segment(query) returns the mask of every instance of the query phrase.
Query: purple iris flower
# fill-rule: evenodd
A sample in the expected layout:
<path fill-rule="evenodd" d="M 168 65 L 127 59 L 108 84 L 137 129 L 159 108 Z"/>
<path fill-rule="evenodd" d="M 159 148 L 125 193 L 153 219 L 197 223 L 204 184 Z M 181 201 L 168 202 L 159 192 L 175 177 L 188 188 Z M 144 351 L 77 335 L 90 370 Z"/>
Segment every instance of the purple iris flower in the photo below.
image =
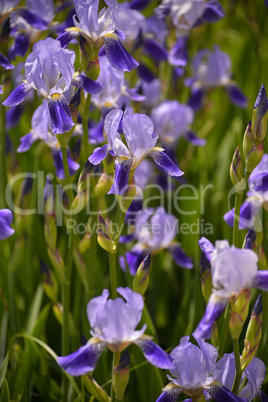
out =
<path fill-rule="evenodd" d="M 167 15 L 170 15 L 171 19 L 176 30 L 177 36 L 189 36 L 191 30 L 194 26 L 198 25 L 203 22 L 209 22 L 213 23 L 223 18 L 225 14 L 223 9 L 220 3 L 216 0 L 212 0 L 208 1 L 204 0 L 163 0 L 160 5 L 156 10 L 157 15 L 162 18 Z"/>
<path fill-rule="evenodd" d="M 190 106 L 192 106 L 194 110 L 198 110 L 201 107 L 205 93 L 210 89 L 218 87 L 224 87 L 229 95 L 231 102 L 237 106 L 244 108 L 247 106 L 247 99 L 235 82 L 231 78 L 232 75 L 231 70 L 231 60 L 228 54 L 220 50 L 219 47 L 215 46 L 213 51 L 208 49 L 204 49 L 198 53 L 193 60 L 192 66 L 193 72 L 193 76 L 185 81 L 185 85 L 191 86 L 192 93 L 189 102 Z"/>
<path fill-rule="evenodd" d="M 121 287 L 116 290 L 125 300 L 118 298 L 114 300 L 108 299 L 109 293 L 107 289 L 104 290 L 101 296 L 93 298 L 87 305 L 87 313 L 89 322 L 92 329 L 90 332 L 92 337 L 86 344 L 70 355 L 62 357 L 58 357 L 58 364 L 68 373 L 74 376 L 80 376 L 94 370 L 101 355 L 105 347 L 116 353 L 121 352 L 134 342 L 142 351 L 146 359 L 152 364 L 163 369 L 171 369 L 173 366 L 170 356 L 151 340 L 151 337 L 144 335 L 146 328 L 146 324 L 139 330 L 135 330 L 141 319 L 144 305 L 143 297 L 139 294 L 134 292 L 129 288 L 123 288 Z"/>
<path fill-rule="evenodd" d="M 13 218 L 13 216 L 11 210 L 7 209 L 1 209 L 0 212 L 0 240 L 6 239 L 7 238 L 11 236 L 15 232 L 14 229 L 12 229 L 10 225 L 11 225 Z"/>
<path fill-rule="evenodd" d="M 53 19 L 54 17 L 54 5 L 52 0 L 39 0 L 38 2 L 35 0 L 26 0 L 26 8 L 21 8 L 12 13 L 10 17 L 11 36 L 15 39 L 14 43 L 9 51 L 9 57 L 14 60 L 16 56 L 24 57 L 28 49 L 30 42 L 34 42 L 34 38 L 38 31 L 46 29 Z"/>
<path fill-rule="evenodd" d="M 188 141 L 193 143 L 196 145 L 205 145 L 206 141 L 200 138 L 190 130 L 190 125 L 192 124 L 194 117 L 193 109 L 190 106 L 182 104 L 175 100 L 168 100 L 163 102 L 158 106 L 152 110 L 151 115 L 152 120 L 154 124 L 155 129 L 161 140 L 165 145 L 171 145 L 175 143 L 181 137 L 185 137 Z"/>
<path fill-rule="evenodd" d="M 68 28 L 66 32 L 58 38 L 64 48 L 70 41 L 80 35 L 84 36 L 86 40 L 90 42 L 94 46 L 99 47 L 104 44 L 106 55 L 111 65 L 116 69 L 123 71 L 130 71 L 138 66 L 138 62 L 124 49 L 117 34 L 118 22 L 118 6 L 116 0 L 105 0 L 108 7 L 102 9 L 98 14 L 99 0 L 74 0 L 76 12 L 76 15 L 73 20 L 75 27 L 73 28 Z"/>
<path fill-rule="evenodd" d="M 29 92 L 33 89 L 37 90 L 41 95 L 47 99 L 53 134 L 59 134 L 69 131 L 75 124 L 72 119 L 67 101 L 64 94 L 70 89 L 71 84 L 77 87 L 83 88 L 90 93 L 96 93 L 101 90 L 102 86 L 94 81 L 82 75 L 75 75 L 74 66 L 75 56 L 75 52 L 67 49 L 63 49 L 58 41 L 51 38 L 47 38 L 34 44 L 33 51 L 28 57 L 25 63 L 25 72 L 26 80 L 13 91 L 3 103 L 6 106 L 12 106 L 20 104 Z"/>
<path fill-rule="evenodd" d="M 128 106 L 130 99 L 138 101 L 142 101 L 146 98 L 143 96 L 138 94 L 135 88 L 132 89 L 128 88 L 128 85 L 125 79 L 125 72 L 114 69 L 109 62 L 106 56 L 101 56 L 99 59 L 100 69 L 100 73 L 97 82 L 102 85 L 102 89 L 99 93 L 92 96 L 92 101 L 95 106 L 99 108 L 106 114 L 106 112 L 111 110 L 111 109 L 124 107 L 122 105 Z"/>
<path fill-rule="evenodd" d="M 267 397 L 260 389 L 265 377 L 266 368 L 264 363 L 256 357 L 254 357 L 250 363 L 244 371 L 241 380 L 240 387 L 239 396 L 246 399 L 246 401 L 251 402 L 255 397 L 259 397 L 262 401 L 266 401 Z M 230 390 L 231 390 L 235 379 L 236 371 L 234 352 L 229 354 L 225 354 L 216 364 L 215 371 L 215 379 L 219 381 L 223 386 Z M 247 379 L 247 383 L 241 388 L 242 384 L 246 381 L 244 380 Z"/>
<path fill-rule="evenodd" d="M 233 394 L 229 389 L 216 380 L 216 360 L 218 356 L 217 349 L 213 346 L 200 339 L 197 339 L 198 346 L 192 344 L 189 340 L 189 335 L 181 338 L 180 344 L 176 348 L 172 350 L 171 355 L 175 368 L 169 371 L 173 376 L 168 375 L 167 377 L 171 382 L 164 388 L 162 393 L 159 397 L 156 402 L 172 402 L 176 401 L 180 394 L 183 392 L 190 396 L 198 397 L 204 393 L 208 399 L 212 398 L 216 401 L 243 402 L 247 400 Z"/>
<path fill-rule="evenodd" d="M 248 228 L 255 224 L 256 219 L 262 206 L 267 210 L 268 208 L 268 154 L 264 154 L 261 161 L 255 169 L 251 172 L 248 182 L 249 188 L 249 192 L 247 192 L 247 198 L 241 207 L 240 212 L 239 225 L 239 229 L 243 229 Z M 227 224 L 232 227 L 233 226 L 235 209 L 233 208 L 224 215 L 224 219 Z"/>
<path fill-rule="evenodd" d="M 211 265 L 211 269 L 213 290 L 208 302 L 205 313 L 203 317 L 195 330 L 193 335 L 197 338 L 208 339 L 211 335 L 211 329 L 214 322 L 224 310 L 230 298 L 239 295 L 243 289 L 250 288 L 257 288 L 268 292 L 268 271 L 258 271 L 258 266 L 257 264 L 258 258 L 254 251 L 250 249 L 240 249 L 233 246 L 229 246 L 228 240 L 217 241 L 215 248 L 210 241 L 203 237 L 199 241 L 199 245 L 201 249 L 205 254 Z"/>
<path fill-rule="evenodd" d="M 157 254 L 164 249 L 168 249 L 171 253 L 174 260 L 178 266 L 189 269 L 193 268 L 193 261 L 183 250 L 178 242 L 174 241 L 174 239 L 177 233 L 177 220 L 174 215 L 165 212 L 164 208 L 160 207 L 155 210 L 151 208 L 138 212 L 135 218 L 135 237 L 138 241 L 125 256 L 128 264 L 130 273 L 134 275 L 142 261 L 149 252 L 153 255 Z M 120 266 L 125 270 L 124 258 L 120 258 Z"/>
<path fill-rule="evenodd" d="M 143 14 L 136 10 L 130 8 L 130 3 L 126 2 L 122 4 L 119 4 L 118 11 L 118 22 L 117 29 L 123 32 L 125 37 L 123 41 L 125 45 L 133 45 L 134 41 L 137 39 L 141 32 L 143 32 L 146 28 L 146 19 Z"/>
<path fill-rule="evenodd" d="M 107 155 L 109 151 L 116 158 L 115 165 L 115 176 L 113 185 L 108 194 L 124 194 L 128 186 L 130 172 L 134 170 L 143 160 L 147 156 L 151 156 L 154 160 L 156 164 L 169 174 L 173 176 L 181 176 L 183 173 L 164 152 L 162 148 L 155 147 L 158 137 L 154 131 L 154 127 L 152 121 L 147 115 L 134 113 L 132 108 L 127 108 L 123 116 L 123 111 L 119 109 L 115 109 L 108 113 L 105 119 L 104 125 L 104 129 L 109 143 L 100 148 L 96 148 L 93 153 L 89 158 L 90 162 L 95 165 L 99 164 Z M 127 146 L 124 144 L 118 131 L 121 121 Z"/>

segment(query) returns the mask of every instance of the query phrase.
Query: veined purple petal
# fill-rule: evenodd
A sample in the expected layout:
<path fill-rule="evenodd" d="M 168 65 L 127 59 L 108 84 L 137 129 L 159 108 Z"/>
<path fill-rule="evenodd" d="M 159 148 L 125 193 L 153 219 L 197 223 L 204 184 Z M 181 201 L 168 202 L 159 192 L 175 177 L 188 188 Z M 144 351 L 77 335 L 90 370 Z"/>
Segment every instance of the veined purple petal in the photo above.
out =
<path fill-rule="evenodd" d="M 20 104 L 25 98 L 29 92 L 30 92 L 31 88 L 28 83 L 23 83 L 13 90 L 13 91 L 3 103 L 4 106 L 14 106 Z"/>
<path fill-rule="evenodd" d="M 14 69 L 14 67 L 10 62 L 8 58 L 6 57 L 1 53 L 0 54 L 0 66 L 1 66 L 5 69 L 7 70 Z"/>
<path fill-rule="evenodd" d="M 261 400 L 261 402 L 268 402 L 268 396 L 265 394 L 260 390 L 258 391 L 256 396 L 260 398 Z M 268 7 L 268 0 L 266 6 Z"/>
<path fill-rule="evenodd" d="M 61 134 L 69 131 L 75 124 L 72 119 L 71 116 L 67 101 L 66 102 L 65 98 L 61 97 L 61 98 L 55 101 L 56 100 L 50 99 L 48 101 L 48 105 L 51 121 L 52 129 L 52 133 L 55 134 Z"/>
<path fill-rule="evenodd" d="M 253 280 L 252 287 L 257 288 L 264 291 L 268 291 L 268 270 L 261 270 L 260 272 L 259 270 Z"/>
<path fill-rule="evenodd" d="M 203 146 L 205 145 L 207 141 L 204 139 L 199 137 L 192 131 L 188 131 L 186 134 L 186 140 L 195 145 L 199 146 Z"/>
<path fill-rule="evenodd" d="M 221 5 L 217 0 L 211 0 L 206 3 L 206 5 L 205 10 L 202 16 L 202 20 L 207 22 L 212 23 L 216 22 L 221 19 L 224 18 L 225 14 L 224 10 Z"/>
<path fill-rule="evenodd" d="M 169 251 L 170 250 L 174 260 L 178 266 L 189 269 L 193 268 L 193 262 L 192 258 L 187 255 L 180 246 L 179 244 L 173 244 L 169 247 Z"/>
<path fill-rule="evenodd" d="M 3 92 L 2 86 L 0 84 L 0 94 L 4 93 Z"/>
<path fill-rule="evenodd" d="M 153 57 L 158 60 L 167 60 L 168 58 L 168 52 L 165 47 L 155 40 L 153 39 L 148 39 L 144 41 L 144 45 L 143 46 L 146 51 Z"/>
<path fill-rule="evenodd" d="M 111 65 L 116 69 L 122 71 L 130 71 L 138 66 L 139 64 L 125 49 L 122 45 L 118 37 L 114 33 L 103 37 L 106 55 Z"/>
<path fill-rule="evenodd" d="M 141 350 L 147 360 L 152 364 L 157 367 L 164 369 L 170 369 L 174 368 L 174 366 L 171 358 L 169 354 L 168 354 L 156 344 L 152 341 L 146 336 L 142 336 L 141 338 L 133 342 L 141 349 Z"/>
<path fill-rule="evenodd" d="M 41 30 L 46 28 L 48 24 L 46 24 L 48 23 L 35 14 L 26 9 L 18 9 L 16 12 L 24 19 L 33 27 Z"/>
<path fill-rule="evenodd" d="M 32 133 L 29 133 L 24 136 L 20 138 L 20 145 L 17 150 L 18 153 L 21 153 L 26 151 L 30 149 L 31 145 L 35 142 L 36 139 L 34 137 Z"/>
<path fill-rule="evenodd" d="M 148 155 L 152 157 L 157 165 L 161 167 L 165 172 L 172 176 L 179 177 L 183 175 L 184 174 L 175 164 L 164 152 L 156 150 L 152 150 Z"/>
<path fill-rule="evenodd" d="M 239 107 L 246 108 L 248 104 L 248 101 L 246 97 L 241 90 L 236 84 L 232 84 L 234 85 L 228 85 L 225 87 L 229 95 L 230 99 L 232 103 Z"/>
<path fill-rule="evenodd" d="M 11 210 L 7 209 L 1 209 L 0 212 L 0 240 L 6 239 L 7 238 L 11 236 L 15 231 L 10 226 L 12 222 L 13 218 L 13 214 L 12 214 Z"/>
<path fill-rule="evenodd" d="M 208 260 L 209 261 L 211 260 L 213 252 L 215 248 L 213 245 L 207 238 L 203 237 L 198 241 L 198 242 L 200 249 L 205 253 L 206 257 Z"/>
<path fill-rule="evenodd" d="M 171 383 L 165 387 L 163 392 L 161 394 L 156 401 L 157 402 L 176 402 L 180 394 L 181 394 L 182 390 Z"/>
<path fill-rule="evenodd" d="M 197 339 L 209 339 L 211 336 L 211 330 L 212 326 L 215 321 L 220 315 L 224 310 L 228 302 L 228 299 L 224 298 L 220 298 L 212 294 L 209 300 L 203 317 L 199 323 L 193 334 L 193 336 Z"/>
<path fill-rule="evenodd" d="M 60 366 L 69 374 L 73 376 L 80 376 L 94 370 L 100 357 L 102 352 L 106 345 L 104 342 L 98 342 L 92 338 L 86 345 L 81 347 L 75 352 L 67 356 L 58 357 L 57 361 Z"/>
<path fill-rule="evenodd" d="M 178 67 L 182 67 L 186 66 L 188 60 L 187 45 L 187 37 L 180 37 L 175 45 L 170 51 L 168 56 L 168 60 L 171 65 Z"/>
<path fill-rule="evenodd" d="M 204 90 L 200 88 L 193 88 L 188 102 L 189 106 L 191 106 L 194 111 L 196 111 L 200 109 L 201 108 L 204 96 Z"/>
<path fill-rule="evenodd" d="M 105 145 L 101 147 L 95 148 L 93 152 L 89 157 L 88 159 L 90 163 L 94 164 L 92 165 L 97 165 L 107 156 L 108 152 L 108 144 L 105 144 Z"/>
<path fill-rule="evenodd" d="M 87 93 L 92 94 L 96 94 L 101 91 L 102 87 L 103 88 L 102 84 L 99 83 L 83 75 L 79 75 L 72 79 L 72 84 L 77 87 L 80 88 L 84 89 Z"/>
<path fill-rule="evenodd" d="M 59 40 L 61 45 L 63 48 L 67 46 L 73 39 L 77 38 L 80 34 L 80 32 L 76 30 L 74 31 L 67 31 L 65 32 L 56 39 Z"/>
<path fill-rule="evenodd" d="M 218 402 L 247 402 L 247 400 L 238 396 L 234 394 L 229 390 L 221 384 L 218 382 L 214 382 L 214 383 L 206 387 L 205 388 L 206 392 L 208 393 L 210 397 Z"/>
<path fill-rule="evenodd" d="M 130 169 L 132 164 L 132 159 L 127 159 L 129 160 L 125 160 L 121 161 L 117 160 L 115 162 L 115 169 L 114 182 L 108 194 L 114 194 L 123 195 L 126 191 L 128 187 Z"/>

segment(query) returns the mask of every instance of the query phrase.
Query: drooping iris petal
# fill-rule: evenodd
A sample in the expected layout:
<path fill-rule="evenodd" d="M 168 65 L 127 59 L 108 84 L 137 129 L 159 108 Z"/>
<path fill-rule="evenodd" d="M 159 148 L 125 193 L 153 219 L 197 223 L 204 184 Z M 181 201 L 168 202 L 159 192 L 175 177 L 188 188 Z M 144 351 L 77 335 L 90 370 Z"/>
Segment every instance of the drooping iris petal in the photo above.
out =
<path fill-rule="evenodd" d="M 213 294 L 212 293 L 209 300 L 203 317 L 199 323 L 197 327 L 193 333 L 193 336 L 197 339 L 209 339 L 211 336 L 211 331 L 213 324 L 224 310 L 228 302 L 228 298 L 220 298 Z"/>
<path fill-rule="evenodd" d="M 90 155 L 88 159 L 92 164 L 97 165 L 107 156 L 108 152 L 108 144 L 106 144 L 102 147 L 99 147 L 95 148 L 92 154 Z"/>
<path fill-rule="evenodd" d="M 21 153 L 26 151 L 30 149 L 31 145 L 36 141 L 36 137 L 35 139 L 32 133 L 29 133 L 24 136 L 20 138 L 20 145 L 17 150 L 18 153 Z"/>
<path fill-rule="evenodd" d="M 203 89 L 201 88 L 193 88 L 191 93 L 190 98 L 188 102 L 189 106 L 191 106 L 194 111 L 198 111 L 201 108 L 203 101 L 205 93 Z"/>
<path fill-rule="evenodd" d="M 7 70 L 14 69 L 14 67 L 10 62 L 8 58 L 6 57 L 1 53 L 0 54 L 0 66 L 1 66 L 5 69 Z"/>
<path fill-rule="evenodd" d="M 28 83 L 23 83 L 13 90 L 13 91 L 3 103 L 4 106 L 14 106 L 20 104 L 25 98 L 29 92 L 30 92 L 31 88 Z"/>
<path fill-rule="evenodd" d="M 195 145 L 199 146 L 203 146 L 205 145 L 207 141 L 204 139 L 199 137 L 192 131 L 187 131 L 186 136 L 186 140 Z"/>
<path fill-rule="evenodd" d="M 248 198 L 242 205 L 240 209 L 239 226 L 240 230 L 249 228 L 253 225 L 255 217 L 259 210 L 261 206 L 261 202 L 259 199 L 252 197 L 253 198 Z M 225 213 L 224 217 L 224 221 L 231 227 L 233 227 L 234 217 L 235 212 L 234 208 L 226 213 Z"/>
<path fill-rule="evenodd" d="M 130 71 L 138 66 L 139 64 L 125 49 L 122 45 L 118 37 L 114 34 L 103 36 L 106 55 L 110 63 L 115 69 L 123 71 Z"/>
<path fill-rule="evenodd" d="M 102 353 L 102 352 L 106 345 L 104 342 L 100 342 L 96 339 L 93 338 L 88 341 L 86 345 L 81 347 L 75 352 L 67 356 L 58 357 L 57 361 L 60 366 L 69 374 L 73 376 L 80 376 L 94 370 L 99 359 Z"/>
<path fill-rule="evenodd" d="M 126 259 L 131 275 L 135 275 L 138 268 L 141 263 L 144 259 L 148 252 L 148 249 L 146 249 L 143 247 L 138 247 L 138 243 L 135 247 L 128 252 L 126 254 Z"/>
<path fill-rule="evenodd" d="M 182 390 L 177 387 L 171 383 L 172 384 L 169 384 L 165 387 L 163 392 L 161 394 L 156 401 L 157 402 L 176 402 L 178 398 L 182 391 Z"/>
<path fill-rule="evenodd" d="M 37 15 L 33 13 L 26 9 L 22 9 L 22 8 L 17 10 L 17 13 L 26 21 L 33 27 L 39 30 L 43 30 L 43 29 L 47 28 L 47 22 L 45 21 Z"/>
<path fill-rule="evenodd" d="M 179 177 L 183 175 L 184 174 L 175 164 L 164 152 L 157 150 L 152 150 L 148 155 L 152 157 L 157 165 L 161 167 L 167 173 L 172 176 Z"/>
<path fill-rule="evenodd" d="M 260 270 L 262 271 L 258 271 L 255 277 L 253 278 L 252 287 L 257 288 L 264 291 L 268 291 L 268 271 L 264 270 Z"/>
<path fill-rule="evenodd" d="M 168 52 L 164 46 L 160 43 L 153 39 L 146 39 L 144 42 L 143 47 L 149 54 L 157 60 L 161 60 L 160 61 L 169 59 L 168 58 Z"/>
<path fill-rule="evenodd" d="M 224 18 L 225 14 L 224 10 L 221 5 L 217 0 L 211 0 L 204 4 L 206 4 L 205 10 L 202 16 L 202 20 L 207 22 L 212 23 L 216 22 L 221 19 Z"/>
<path fill-rule="evenodd" d="M 248 101 L 246 97 L 241 90 L 236 84 L 230 84 L 225 87 L 229 95 L 231 102 L 237 106 L 244 108 L 246 108 L 248 103 Z"/>
<path fill-rule="evenodd" d="M 71 129 L 75 124 L 72 119 L 68 104 L 65 98 L 63 97 L 58 98 L 58 96 L 56 100 L 55 100 L 51 98 L 48 100 L 48 106 L 51 119 L 52 131 L 53 134 L 59 134 L 70 131 Z"/>
<path fill-rule="evenodd" d="M 145 335 L 139 339 L 133 342 L 134 343 L 140 348 L 145 357 L 149 362 L 157 367 L 164 369 L 171 369 L 174 367 L 172 361 L 171 357 L 165 352 L 148 337 Z"/>
<path fill-rule="evenodd" d="M 114 194 L 123 195 L 126 191 L 128 187 L 129 181 L 129 176 L 132 163 L 132 159 L 122 159 L 121 161 L 116 159 L 115 164 L 115 169 L 114 182 L 108 194 Z"/>
<path fill-rule="evenodd" d="M 0 212 L 0 240 L 6 239 L 7 238 L 11 236 L 15 231 L 14 229 L 10 227 L 11 224 L 13 219 L 13 215 L 10 209 L 1 209 Z"/>
<path fill-rule="evenodd" d="M 206 391 L 210 397 L 218 402 L 227 402 L 225 401 L 232 402 L 247 402 L 247 400 L 238 396 L 234 394 L 229 390 L 225 387 L 223 386 L 219 383 L 216 382 L 206 387 Z"/>
<path fill-rule="evenodd" d="M 186 254 L 180 246 L 179 244 L 173 244 L 169 247 L 169 251 L 170 250 L 174 260 L 178 266 L 189 269 L 193 268 L 193 259 Z"/>
<path fill-rule="evenodd" d="M 76 75 L 72 80 L 72 84 L 77 87 L 80 88 L 84 89 L 87 93 L 92 94 L 96 94 L 101 91 L 101 90 L 103 87 L 100 83 L 93 80 L 83 75 Z"/>
<path fill-rule="evenodd" d="M 187 39 L 186 37 L 182 37 L 177 40 L 177 41 L 175 45 L 170 51 L 168 56 L 168 60 L 171 65 L 178 67 L 182 67 L 186 66 L 188 60 L 187 43 Z"/>
<path fill-rule="evenodd" d="M 65 32 L 56 39 L 60 42 L 60 43 L 63 48 L 67 46 L 72 40 L 78 37 L 81 33 L 79 30 L 75 29 L 73 30 L 69 30 Z"/>
<path fill-rule="evenodd" d="M 17 56 L 24 57 L 27 52 L 29 45 L 29 37 L 23 33 L 21 34 L 16 35 L 14 44 L 13 44 L 8 53 L 9 57 L 14 60 Z"/>

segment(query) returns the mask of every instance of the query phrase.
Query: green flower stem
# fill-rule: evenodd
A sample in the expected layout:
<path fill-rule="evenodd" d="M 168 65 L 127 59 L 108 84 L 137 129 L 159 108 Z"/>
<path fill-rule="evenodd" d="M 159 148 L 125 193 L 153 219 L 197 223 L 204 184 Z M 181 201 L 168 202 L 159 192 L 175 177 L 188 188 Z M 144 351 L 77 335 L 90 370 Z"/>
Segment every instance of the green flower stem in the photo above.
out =
<path fill-rule="evenodd" d="M 118 206 L 116 217 L 117 216 L 119 215 L 119 219 L 116 219 L 116 222 L 119 221 L 117 226 L 113 240 L 116 246 L 116 252 L 113 254 L 109 254 L 110 275 L 112 298 L 115 299 L 116 297 L 116 286 L 117 288 L 116 282 L 117 284 L 116 277 L 116 267 L 117 249 L 119 241 L 120 235 L 121 235 L 125 219 L 126 213 L 121 211 L 120 208 L 119 203 Z"/>
<path fill-rule="evenodd" d="M 234 216 L 233 235 L 233 244 L 235 247 L 239 247 L 239 228 L 240 212 L 240 208 L 241 206 L 243 193 L 241 192 L 237 192 L 235 198 L 235 212 Z"/>
<path fill-rule="evenodd" d="M 64 356 L 69 353 L 69 322 L 70 300 L 70 285 L 72 269 L 73 261 L 73 255 L 75 240 L 75 235 L 74 230 L 71 230 L 69 236 L 67 257 L 65 267 L 65 276 L 66 280 L 62 287 L 62 294 L 63 316 L 62 341 L 62 355 Z M 63 166 L 64 167 L 65 179 L 67 185 L 71 185 L 71 182 L 68 164 L 67 157 L 67 147 L 62 146 L 61 148 L 62 152 Z M 68 381 L 67 377 L 63 373 L 63 401 L 67 401 L 68 385 Z M 69 200 L 70 205 L 73 198 L 73 192 L 70 187 L 66 190 Z M 76 220 L 76 215 L 72 218 Z"/>
<path fill-rule="evenodd" d="M 115 367 L 117 367 L 119 363 L 120 359 L 120 352 L 114 352 L 113 355 L 112 372 L 112 377 L 111 386 L 110 397 L 112 402 L 116 402 L 117 399 L 113 389 L 113 381 L 114 371 Z"/>
<path fill-rule="evenodd" d="M 86 161 L 90 154 L 90 148 L 88 136 L 88 120 L 89 108 L 91 99 L 91 95 L 88 94 L 86 99 L 84 103 L 83 111 L 82 116 L 83 137 L 84 157 L 84 163 L 85 165 Z"/>
<path fill-rule="evenodd" d="M 5 200 L 5 193 L 7 182 L 6 166 L 5 145 L 5 109 L 3 105 L 1 103 L 0 108 L 0 118 L 1 122 L 0 137 L 0 190 L 1 188 L 0 195 L 0 209 L 4 209 L 6 205 Z"/>
<path fill-rule="evenodd" d="M 242 375 L 241 363 L 240 360 L 239 343 L 239 339 L 233 339 L 233 348 L 235 357 L 236 371 L 235 382 L 234 380 L 233 390 L 232 390 L 234 394 L 238 394 L 239 387 Z"/>
<path fill-rule="evenodd" d="M 92 196 L 91 200 L 91 204 L 93 213 L 91 221 L 91 226 L 92 228 L 90 238 L 90 264 L 88 264 L 88 282 L 89 280 L 88 287 L 90 296 L 93 297 L 95 294 L 95 286 L 96 268 L 97 246 L 97 225 L 98 221 L 97 208 L 98 205 L 96 200 Z"/>

